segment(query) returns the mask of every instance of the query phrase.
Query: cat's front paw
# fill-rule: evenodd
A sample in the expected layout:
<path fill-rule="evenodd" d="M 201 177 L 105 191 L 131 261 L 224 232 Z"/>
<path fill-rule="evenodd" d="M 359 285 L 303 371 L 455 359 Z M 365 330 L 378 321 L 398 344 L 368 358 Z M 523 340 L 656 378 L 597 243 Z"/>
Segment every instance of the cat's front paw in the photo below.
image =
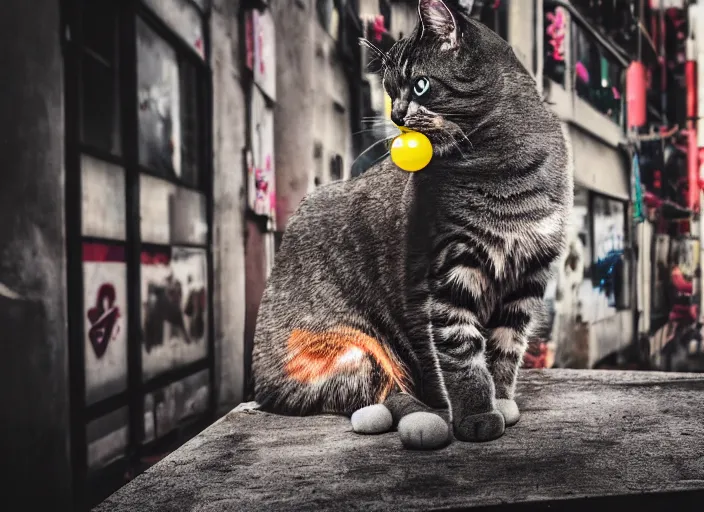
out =
<path fill-rule="evenodd" d="M 351 417 L 351 422 L 354 432 L 361 434 L 378 434 L 390 431 L 392 428 L 393 421 L 391 413 L 385 405 L 381 404 L 374 404 L 360 409 L 354 412 Z"/>
<path fill-rule="evenodd" d="M 428 412 L 415 412 L 405 416 L 399 421 L 397 429 L 402 443 L 405 448 L 412 449 L 435 449 L 440 448 L 448 444 L 450 440 L 450 430 L 446 421 L 441 417 L 435 414 Z"/>
<path fill-rule="evenodd" d="M 516 403 L 515 400 L 509 399 L 496 399 L 496 409 L 503 415 L 505 422 L 506 427 L 510 427 L 517 424 L 520 418 L 520 412 Z"/>
<path fill-rule="evenodd" d="M 456 438 L 461 441 L 469 441 L 473 442 L 490 441 L 498 438 L 502 436 L 505 430 L 505 423 L 504 416 L 499 412 L 495 410 L 489 412 L 465 416 L 457 421 L 454 426 L 454 433 Z"/>

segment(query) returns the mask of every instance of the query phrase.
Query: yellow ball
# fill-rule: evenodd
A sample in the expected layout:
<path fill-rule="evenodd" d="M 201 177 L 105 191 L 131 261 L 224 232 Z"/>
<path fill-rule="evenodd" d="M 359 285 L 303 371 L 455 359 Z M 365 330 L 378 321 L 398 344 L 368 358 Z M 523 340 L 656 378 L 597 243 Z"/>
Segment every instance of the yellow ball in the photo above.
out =
<path fill-rule="evenodd" d="M 394 139 L 390 151 L 391 160 L 401 169 L 410 172 L 416 172 L 426 167 L 431 161 L 433 154 L 433 148 L 429 139 L 421 133 L 413 131 L 407 131 Z"/>

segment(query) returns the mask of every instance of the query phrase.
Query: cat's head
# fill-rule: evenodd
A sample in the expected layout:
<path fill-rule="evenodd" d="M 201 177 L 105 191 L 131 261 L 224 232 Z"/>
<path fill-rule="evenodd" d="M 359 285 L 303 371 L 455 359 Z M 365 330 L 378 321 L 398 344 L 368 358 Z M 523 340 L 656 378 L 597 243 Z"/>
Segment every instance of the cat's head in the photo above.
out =
<path fill-rule="evenodd" d="M 395 44 L 384 59 L 383 84 L 392 101 L 392 120 L 398 125 L 425 133 L 432 140 L 436 156 L 441 156 L 474 149 L 495 132 L 496 123 L 506 123 L 508 114 L 527 108 L 526 102 L 540 104 L 534 81 L 518 61 L 508 43 L 482 24 L 470 18 L 466 7 L 473 2 L 459 0 L 419 0 L 417 25 L 413 33 Z"/>

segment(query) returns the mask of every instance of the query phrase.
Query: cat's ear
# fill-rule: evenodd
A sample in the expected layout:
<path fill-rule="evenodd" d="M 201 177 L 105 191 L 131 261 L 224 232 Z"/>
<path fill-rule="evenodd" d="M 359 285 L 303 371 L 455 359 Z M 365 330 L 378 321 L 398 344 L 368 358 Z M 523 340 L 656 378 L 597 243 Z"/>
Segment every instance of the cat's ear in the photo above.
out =
<path fill-rule="evenodd" d="M 422 31 L 422 35 L 430 34 L 442 41 L 442 49 L 453 49 L 458 47 L 459 41 L 459 36 L 457 23 L 452 12 L 447 6 L 443 0 L 419 0 L 418 10 Z"/>

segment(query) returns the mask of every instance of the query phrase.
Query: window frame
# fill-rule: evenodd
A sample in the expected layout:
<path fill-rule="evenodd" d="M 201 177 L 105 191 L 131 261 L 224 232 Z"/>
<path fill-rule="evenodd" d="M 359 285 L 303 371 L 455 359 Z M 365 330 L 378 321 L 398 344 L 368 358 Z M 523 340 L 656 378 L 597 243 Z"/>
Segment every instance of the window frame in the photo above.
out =
<path fill-rule="evenodd" d="M 82 22 L 83 0 L 62 0 L 62 37 L 65 71 L 66 252 L 67 258 L 70 399 L 71 407 L 71 444 L 74 479 L 74 498 L 77 511 L 92 507 L 148 466 L 147 460 L 179 445 L 215 420 L 217 397 L 215 374 L 213 244 L 213 137 L 212 128 L 213 96 L 210 38 L 210 2 L 206 2 L 207 11 L 202 11 L 193 0 L 184 0 L 189 4 L 196 6 L 201 14 L 205 57 L 201 58 L 181 37 L 138 0 L 112 0 L 117 20 L 117 60 L 114 64 L 119 71 L 116 85 L 119 119 L 120 155 L 84 143 L 82 139 L 82 61 L 84 52 Z M 137 23 L 138 17 L 175 50 L 179 64 L 184 59 L 194 66 L 200 114 L 197 122 L 199 135 L 198 184 L 194 185 L 180 179 L 166 177 L 139 164 L 139 139 L 137 75 Z M 206 356 L 196 361 L 177 366 L 148 379 L 142 377 L 141 251 L 152 247 L 197 247 L 204 250 L 206 259 L 207 315 Z M 82 246 L 90 242 L 123 246 L 126 254 L 127 318 L 127 390 L 90 404 L 86 404 L 84 304 Z M 170 243 L 166 245 L 142 243 L 140 231 L 140 178 L 142 174 L 152 176 L 182 188 L 196 191 L 204 195 L 206 206 L 205 219 L 208 229 L 205 244 Z M 125 174 L 125 240 L 82 235 L 82 179 L 81 158 L 83 154 L 120 166 Z M 206 412 L 180 421 L 175 429 L 148 443 L 144 443 L 144 402 L 146 395 L 204 370 L 209 370 L 209 394 Z M 87 456 L 87 424 L 124 407 L 128 407 L 129 435 L 125 455 L 103 467 L 89 471 Z"/>

